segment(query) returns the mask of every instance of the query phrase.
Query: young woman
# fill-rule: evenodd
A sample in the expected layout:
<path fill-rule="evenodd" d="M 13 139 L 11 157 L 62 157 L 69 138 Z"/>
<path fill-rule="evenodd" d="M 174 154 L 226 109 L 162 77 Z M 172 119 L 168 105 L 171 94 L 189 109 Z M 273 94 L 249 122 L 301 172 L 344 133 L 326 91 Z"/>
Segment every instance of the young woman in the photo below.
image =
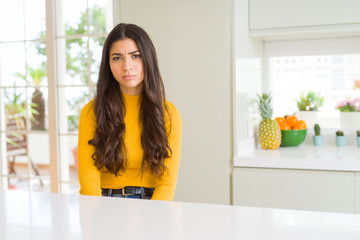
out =
<path fill-rule="evenodd" d="M 155 49 L 150 38 L 143 29 L 133 24 L 122 24 L 116 26 L 110 33 L 104 43 L 96 95 L 95 99 L 87 104 L 81 112 L 79 126 L 78 151 L 79 166 L 80 194 L 90 195 L 161 200 L 172 200 L 176 184 L 180 159 L 181 141 L 181 117 L 179 112 L 173 104 L 165 99 L 164 85 L 159 70 Z"/>

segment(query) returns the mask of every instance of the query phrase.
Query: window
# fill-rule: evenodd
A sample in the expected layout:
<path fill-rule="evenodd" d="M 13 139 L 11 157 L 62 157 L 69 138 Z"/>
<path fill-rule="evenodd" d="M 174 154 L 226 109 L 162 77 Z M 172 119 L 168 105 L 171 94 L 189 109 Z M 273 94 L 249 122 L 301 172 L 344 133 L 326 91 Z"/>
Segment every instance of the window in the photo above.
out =
<path fill-rule="evenodd" d="M 60 174 L 54 181 L 56 185 L 60 185 L 60 191 L 67 193 L 77 193 L 79 187 L 77 173 L 77 157 L 76 153 L 78 124 L 80 110 L 94 95 L 101 55 L 102 46 L 107 34 L 112 27 L 112 1 L 90 0 L 73 1 L 67 0 L 55 1 L 47 0 L 55 5 L 55 16 L 46 14 L 46 0 L 40 0 L 28 1 L 22 0 L 16 0 L 0 3 L 0 97 L 5 100 L 0 103 L 0 117 L 1 183 L 3 188 L 38 191 L 51 191 L 50 184 L 51 174 L 50 167 L 51 163 L 50 156 L 49 133 L 56 133 L 58 141 L 57 155 L 60 159 L 56 159 Z M 56 79 L 48 78 L 47 49 L 49 42 L 55 43 L 56 49 L 56 61 L 50 61 L 57 73 Z M 53 85 L 57 94 L 57 112 L 48 111 L 49 92 L 54 92 Z M 55 21 L 55 39 L 47 36 L 46 21 Z M 49 122 L 58 121 L 58 129 L 51 129 Z"/>
<path fill-rule="evenodd" d="M 324 97 L 324 104 L 320 109 L 319 114 L 320 122 L 323 126 L 332 128 L 338 127 L 339 111 L 335 109 L 337 102 L 350 98 L 360 97 L 360 90 L 353 89 L 354 81 L 360 79 L 360 50 L 357 43 L 360 39 L 352 38 L 346 39 L 337 39 L 315 40 L 280 42 L 270 42 L 265 44 L 265 53 L 267 65 L 267 80 L 270 84 L 270 89 L 273 94 L 274 117 L 294 113 L 298 111 L 295 99 L 298 99 L 301 94 L 310 90 L 319 93 Z"/>

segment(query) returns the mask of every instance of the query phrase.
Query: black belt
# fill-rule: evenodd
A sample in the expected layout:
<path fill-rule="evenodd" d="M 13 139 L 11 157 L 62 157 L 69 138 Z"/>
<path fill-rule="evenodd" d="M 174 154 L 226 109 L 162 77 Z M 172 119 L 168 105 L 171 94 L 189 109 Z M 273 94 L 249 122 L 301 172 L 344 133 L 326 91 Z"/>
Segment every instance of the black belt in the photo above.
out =
<path fill-rule="evenodd" d="M 113 194 L 119 194 L 124 196 L 133 195 L 142 195 L 145 197 L 152 197 L 152 196 L 154 189 L 155 188 L 151 188 L 137 187 L 128 186 L 120 189 L 106 189 L 102 188 L 102 194 L 110 195 L 111 196 Z"/>

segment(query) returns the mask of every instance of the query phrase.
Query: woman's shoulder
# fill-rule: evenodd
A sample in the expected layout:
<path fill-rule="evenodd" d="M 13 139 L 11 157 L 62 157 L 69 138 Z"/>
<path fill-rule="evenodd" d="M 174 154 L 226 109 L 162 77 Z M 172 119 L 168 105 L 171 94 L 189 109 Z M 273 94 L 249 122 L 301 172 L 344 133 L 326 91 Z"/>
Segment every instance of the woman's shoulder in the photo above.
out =
<path fill-rule="evenodd" d="M 83 108 L 84 109 L 91 109 L 95 103 L 94 100 L 90 100 Z"/>
<path fill-rule="evenodd" d="M 166 100 L 166 106 L 170 112 L 174 112 L 172 111 L 176 112 L 179 112 L 175 105 L 171 102 L 168 100 Z"/>
<path fill-rule="evenodd" d="M 168 100 L 166 100 L 166 106 L 169 113 L 172 117 L 180 118 L 181 120 L 181 116 L 180 112 L 173 103 Z"/>
<path fill-rule="evenodd" d="M 95 107 L 95 103 L 94 100 L 89 101 L 83 108 L 82 107 L 81 114 L 82 116 L 86 116 L 90 114 L 92 117 L 95 113 L 94 108 Z"/>

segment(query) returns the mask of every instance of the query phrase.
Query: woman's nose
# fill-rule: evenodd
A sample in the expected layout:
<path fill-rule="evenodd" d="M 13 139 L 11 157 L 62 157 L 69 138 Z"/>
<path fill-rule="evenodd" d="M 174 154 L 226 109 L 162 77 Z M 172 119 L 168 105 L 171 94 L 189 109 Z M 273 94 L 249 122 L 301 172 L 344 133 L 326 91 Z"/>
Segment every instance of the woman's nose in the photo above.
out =
<path fill-rule="evenodd" d="M 126 67 L 125 66 L 125 71 L 129 71 L 134 69 L 130 66 Z"/>
<path fill-rule="evenodd" d="M 124 64 L 124 70 L 127 71 L 133 70 L 132 63 L 131 65 L 131 60 L 127 59 L 125 59 Z"/>

